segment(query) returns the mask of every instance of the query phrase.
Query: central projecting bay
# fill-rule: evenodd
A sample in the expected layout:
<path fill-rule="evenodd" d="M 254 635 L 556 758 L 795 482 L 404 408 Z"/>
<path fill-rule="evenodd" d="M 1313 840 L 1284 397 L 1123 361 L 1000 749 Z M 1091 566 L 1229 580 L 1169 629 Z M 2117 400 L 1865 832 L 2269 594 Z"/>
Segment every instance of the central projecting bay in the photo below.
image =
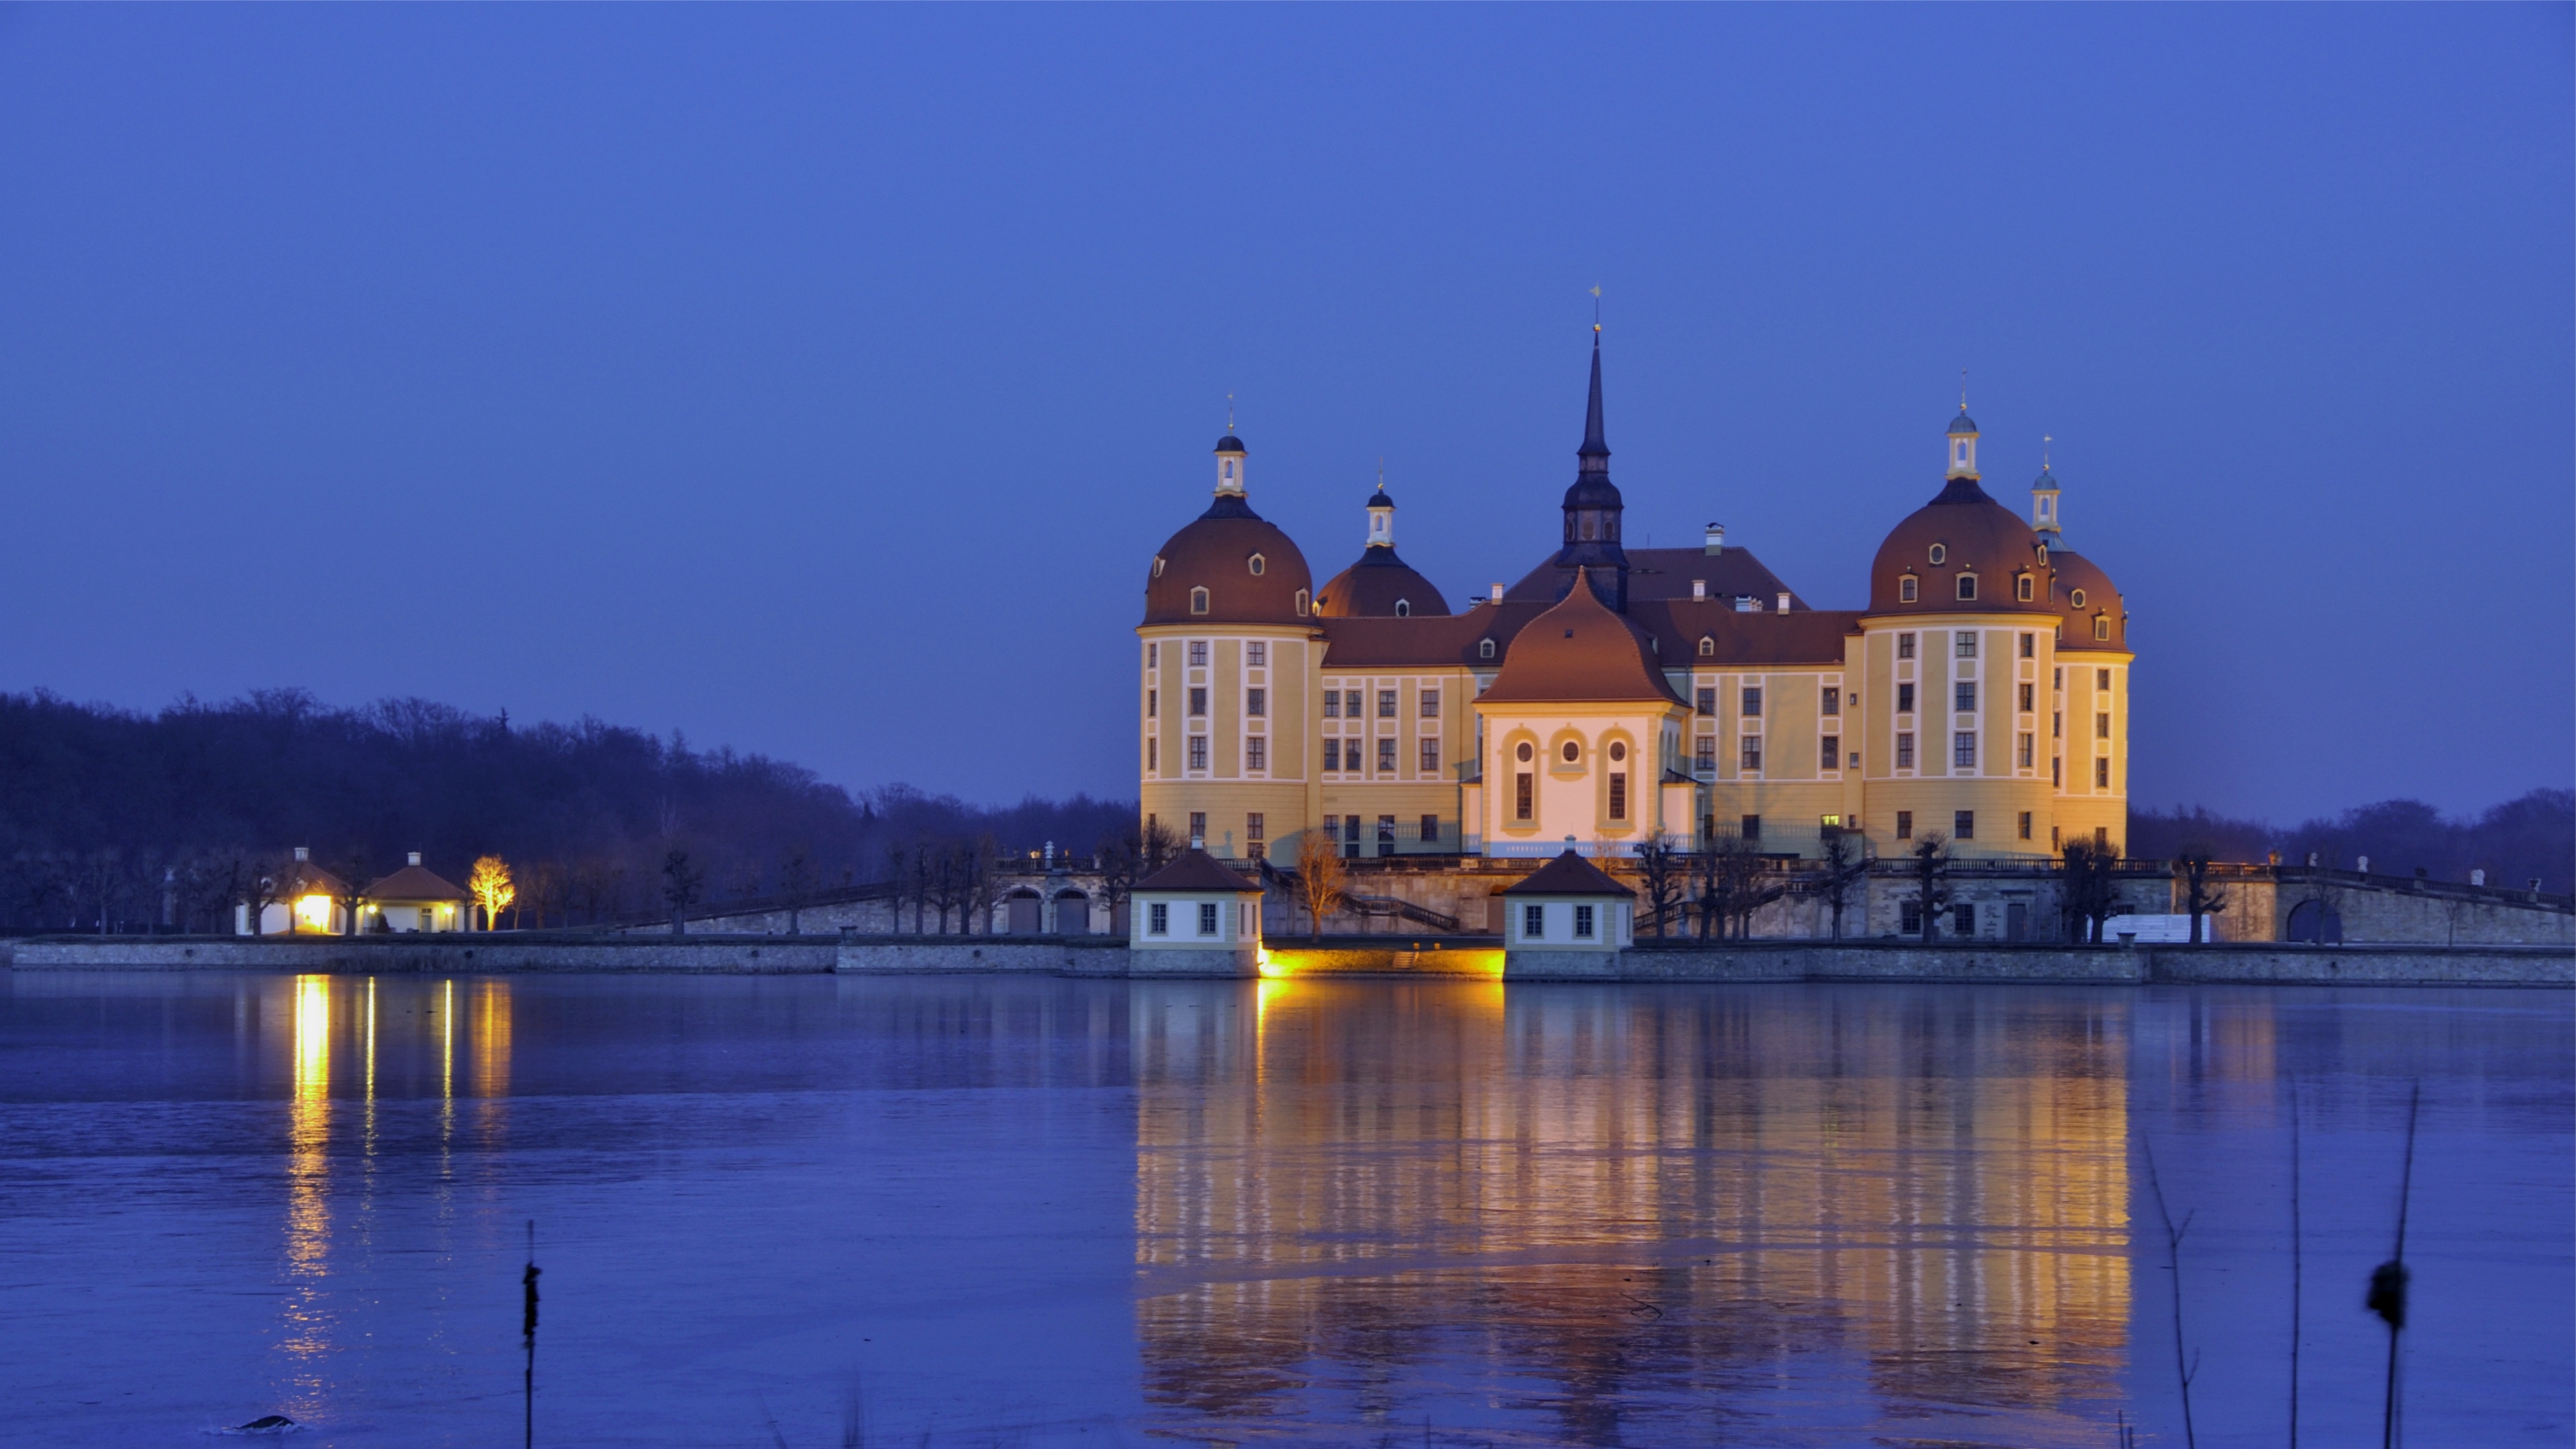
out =
<path fill-rule="evenodd" d="M 1673 1444 L 2113 1446 L 2124 1416 L 2148 1443 L 2181 1443 L 2175 1304 L 2201 1444 L 2284 1443 L 2297 1249 L 2302 1438 L 2376 1442 L 2388 1340 L 2360 1296 L 2394 1239 L 2411 1095 L 2422 1093 L 2406 1247 L 2416 1294 L 2401 1361 L 2403 1415 L 2416 1442 L 2564 1445 L 2576 1362 L 2570 994 L 2562 992 L 2215 988 L 1510 986 L 1468 981 L 1089 982 L 985 978 L 381 978 L 16 972 L 0 1004 L 0 1266 L 9 1322 L 0 1441 L 191 1445 L 209 1428 L 285 1413 L 308 1445 L 504 1445 L 522 1434 L 521 1276 L 533 1219 L 542 1293 L 533 1435 L 543 1445 Z M 2155 1189 L 2184 1235 L 2170 1261 Z M 2303 1191 L 2292 1230 L 2293 1122 Z"/>

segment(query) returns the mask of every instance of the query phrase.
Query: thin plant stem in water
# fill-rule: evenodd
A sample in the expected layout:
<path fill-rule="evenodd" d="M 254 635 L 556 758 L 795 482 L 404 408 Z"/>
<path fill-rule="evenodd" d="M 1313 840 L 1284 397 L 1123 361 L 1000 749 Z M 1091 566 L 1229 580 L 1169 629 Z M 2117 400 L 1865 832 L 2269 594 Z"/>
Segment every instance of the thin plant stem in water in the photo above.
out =
<path fill-rule="evenodd" d="M 2288 1449 L 2297 1449 L 2298 1438 L 2303 1291 L 2303 1225 L 2301 1195 L 2301 1133 L 2296 1081 L 2294 1076 L 2288 1083 L 2290 1110 L 2290 1205 L 2293 1234 L 2292 1274 L 2293 1280 L 2290 1345 Z"/>
<path fill-rule="evenodd" d="M 2411 1194 L 2412 1165 L 2422 1089 L 2418 1080 L 2410 1094 L 2409 1118 L 2402 1171 L 2399 1209 L 2392 1258 L 2373 1270 L 2365 1305 L 2389 1326 L 2389 1344 L 2383 1412 L 2383 1449 L 2394 1449 L 2399 1441 L 2400 1407 L 2399 1384 L 2399 1346 L 2407 1309 L 2408 1272 L 2402 1260 Z"/>
<path fill-rule="evenodd" d="M 533 1366 L 539 1304 L 538 1279 L 541 1271 L 534 1261 L 534 1221 L 527 1222 L 528 1258 L 523 1274 L 523 1339 L 525 1355 L 523 1374 L 523 1446 L 533 1449 Z"/>
<path fill-rule="evenodd" d="M 2168 1248 L 2168 1269 L 2171 1282 L 2175 1359 L 2187 1449 L 2196 1449 L 2196 1435 L 2191 1408 L 2190 1388 L 2197 1369 L 2196 1359 L 2186 1356 L 2179 1271 L 2179 1247 L 2195 1213 L 2187 1213 L 2179 1228 L 2173 1221 L 2162 1190 L 2149 1139 L 2142 1132 L 2140 1143 Z"/>

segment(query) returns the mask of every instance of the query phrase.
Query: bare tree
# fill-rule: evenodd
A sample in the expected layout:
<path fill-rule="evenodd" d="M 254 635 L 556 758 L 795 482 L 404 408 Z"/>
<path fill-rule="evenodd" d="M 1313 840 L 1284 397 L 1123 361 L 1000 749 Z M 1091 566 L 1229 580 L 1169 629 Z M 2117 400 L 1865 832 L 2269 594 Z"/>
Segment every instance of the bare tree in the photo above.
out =
<path fill-rule="evenodd" d="M 1180 852 L 1183 843 L 1174 833 L 1157 820 L 1149 820 L 1140 836 L 1146 874 L 1150 874 Z"/>
<path fill-rule="evenodd" d="M 545 929 L 550 916 L 557 918 L 557 923 L 569 925 L 565 917 L 571 888 L 568 872 L 558 862 L 540 861 L 528 868 L 523 884 L 522 905 L 535 915 L 538 929 Z"/>
<path fill-rule="evenodd" d="M 1920 939 L 1927 944 L 1937 940 L 1939 912 L 1949 904 L 1951 896 L 1947 883 L 1950 860 L 1949 841 L 1942 832 L 1933 831 L 1920 838 L 1910 851 L 1914 859 L 1915 901 L 1919 910 Z"/>
<path fill-rule="evenodd" d="M 1666 936 L 1667 921 L 1681 904 L 1686 890 L 1689 861 L 1668 832 L 1659 829 L 1637 849 L 1638 866 L 1654 934 L 1659 938 Z"/>
<path fill-rule="evenodd" d="M 333 896 L 334 902 L 344 913 L 345 922 L 343 934 L 353 936 L 360 932 L 365 889 L 369 875 L 368 856 L 362 844 L 341 853 L 335 860 L 338 887 Z"/>
<path fill-rule="evenodd" d="M 800 843 L 792 848 L 780 867 L 779 882 L 787 903 L 790 935 L 801 934 L 800 916 L 803 900 L 819 887 L 819 874 L 808 847 Z"/>
<path fill-rule="evenodd" d="M 580 901 L 587 923 L 599 924 L 603 914 L 613 917 L 622 913 L 626 867 L 596 856 L 577 867 L 573 877 L 573 891 Z"/>
<path fill-rule="evenodd" d="M 702 897 L 705 872 L 692 864 L 688 851 L 673 847 L 667 853 L 661 871 L 663 879 L 662 895 L 671 910 L 671 935 L 684 936 L 687 910 Z"/>
<path fill-rule="evenodd" d="M 1345 893 L 1345 869 L 1336 843 L 1323 835 L 1321 828 L 1310 828 L 1300 833 L 1296 887 L 1299 900 L 1309 914 L 1312 938 L 1320 943 L 1323 921 L 1342 906 Z"/>
<path fill-rule="evenodd" d="M 2186 847 L 2185 852 L 2176 862 L 2177 868 L 2184 872 L 2187 884 L 2186 910 L 2189 917 L 2189 938 L 2191 944 L 2202 944 L 2204 939 L 2203 916 L 2225 910 L 2228 898 L 2223 891 L 2213 892 L 2208 889 L 2208 872 L 2212 862 L 2212 853 L 2208 845 L 2196 843 Z"/>
<path fill-rule="evenodd" d="M 122 853 L 112 848 L 103 848 L 90 852 L 80 860 L 78 869 L 66 876 L 64 884 L 76 910 L 75 921 L 94 923 L 97 934 L 110 934 L 116 908 L 125 896 Z"/>
<path fill-rule="evenodd" d="M 1095 847 L 1095 854 L 1102 881 L 1102 890 L 1113 924 L 1139 878 L 1143 862 L 1143 846 L 1137 834 L 1133 829 L 1104 835 Z"/>
<path fill-rule="evenodd" d="M 1824 869 L 1818 886 L 1827 903 L 1831 924 L 1831 939 L 1842 939 L 1844 914 L 1853 889 L 1867 878 L 1868 863 L 1856 833 L 1830 826 L 1824 829 L 1822 838 Z"/>
<path fill-rule="evenodd" d="M 249 934 L 255 937 L 264 936 L 264 912 L 266 907 L 283 899 L 291 900 L 295 886 L 290 869 L 292 863 L 272 860 L 252 860 L 243 864 L 240 880 L 240 896 L 248 911 Z M 292 934 L 291 906 L 289 916 L 289 933 Z"/>
<path fill-rule="evenodd" d="M 1731 927 L 1737 940 L 1749 937 L 1752 915 L 1762 906 L 1786 894 L 1786 884 L 1764 881 L 1765 860 L 1738 835 L 1728 833 L 1715 836 L 1698 859 L 1700 937 L 1727 938 Z"/>
<path fill-rule="evenodd" d="M 2092 848 L 2087 866 L 2088 884 L 2085 894 L 2085 902 L 2091 925 L 2091 937 L 2097 944 L 2104 939 L 2109 918 L 2118 913 L 2121 905 L 2118 885 L 2119 849 L 2115 846 L 2103 844 Z"/>

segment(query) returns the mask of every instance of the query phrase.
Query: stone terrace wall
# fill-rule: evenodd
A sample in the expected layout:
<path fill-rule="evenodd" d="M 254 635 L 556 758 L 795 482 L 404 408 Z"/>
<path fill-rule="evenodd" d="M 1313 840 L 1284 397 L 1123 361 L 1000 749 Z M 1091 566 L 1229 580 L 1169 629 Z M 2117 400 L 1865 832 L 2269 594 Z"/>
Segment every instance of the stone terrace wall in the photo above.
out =
<path fill-rule="evenodd" d="M 352 938 L 40 938 L 14 943 L 8 963 L 17 969 L 264 970 L 319 974 L 446 974 L 649 971 L 730 974 L 824 973 L 834 970 L 839 946 L 834 937 L 553 937 L 502 933 L 405 935 Z"/>

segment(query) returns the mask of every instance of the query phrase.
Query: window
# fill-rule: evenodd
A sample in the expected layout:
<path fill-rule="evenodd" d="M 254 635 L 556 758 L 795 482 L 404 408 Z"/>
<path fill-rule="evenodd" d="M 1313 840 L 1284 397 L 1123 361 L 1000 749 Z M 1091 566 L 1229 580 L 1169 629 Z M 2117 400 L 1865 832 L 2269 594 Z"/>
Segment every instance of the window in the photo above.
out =
<path fill-rule="evenodd" d="M 1713 637 L 1704 635 L 1698 642 L 1698 656 L 1704 658 L 1713 658 L 1715 650 Z"/>
<path fill-rule="evenodd" d="M 1253 553 L 1247 560 L 1249 572 L 1253 575 L 1258 576 L 1264 574 L 1266 570 L 1266 560 L 1261 553 Z"/>
<path fill-rule="evenodd" d="M 1206 836 L 1206 813 L 1193 811 L 1188 814 L 1188 842 L 1194 848 L 1203 848 Z"/>
<path fill-rule="evenodd" d="M 1533 748 L 1531 744 L 1525 741 L 1517 746 L 1515 753 L 1517 759 L 1525 764 L 1533 759 Z"/>
<path fill-rule="evenodd" d="M 2077 609 L 2084 608 L 2086 596 L 2084 589 L 2078 588 L 2072 591 L 2070 597 L 2070 604 Z"/>
<path fill-rule="evenodd" d="M 1169 904 L 1158 902 L 1150 905 L 1148 909 L 1148 934 L 1157 936 L 1167 935 L 1169 931 Z"/>
<path fill-rule="evenodd" d="M 2110 637 L 2110 621 L 2107 615 L 2097 615 L 2094 619 L 2094 636 L 2097 641 L 2108 641 Z"/>
<path fill-rule="evenodd" d="M 1493 659 L 1496 655 L 1496 648 L 1495 641 L 1489 637 L 1480 640 L 1478 648 L 1479 658 L 1487 660 Z"/>
<path fill-rule="evenodd" d="M 2108 692 L 2111 687 L 2111 672 L 2108 668 L 2096 669 L 2096 692 Z"/>
<path fill-rule="evenodd" d="M 1524 940 L 1544 939 L 1544 906 L 1532 904 L 1522 907 L 1522 936 Z"/>
<path fill-rule="evenodd" d="M 1762 736 L 1756 734 L 1740 737 L 1739 770 L 1745 772 L 1759 772 L 1762 768 Z"/>
<path fill-rule="evenodd" d="M 1917 601 L 1918 582 L 1915 576 L 1909 573 L 1902 576 L 1899 581 L 1899 602 L 1904 603 L 1912 603 Z"/>
<path fill-rule="evenodd" d="M 1915 736 L 1911 731 L 1896 734 L 1896 767 L 1900 769 L 1912 769 L 1915 763 Z"/>
<path fill-rule="evenodd" d="M 1213 902 L 1203 902 L 1198 905 L 1198 934 L 1203 937 L 1214 936 L 1219 933 L 1219 913 L 1218 904 Z"/>
<path fill-rule="evenodd" d="M 1973 573 L 1963 572 L 1956 577 L 1956 597 L 1963 601 L 1972 601 L 1978 598 L 1977 578 Z"/>
<path fill-rule="evenodd" d="M 1440 768 L 1440 742 L 1436 739 L 1426 738 L 1418 741 L 1418 774 L 1436 775 Z"/>
<path fill-rule="evenodd" d="M 1741 690 L 1741 714 L 1746 717 L 1759 717 L 1762 713 L 1762 689 L 1758 687 L 1748 687 Z"/>
<path fill-rule="evenodd" d="M 1250 717 L 1261 717 L 1266 715 L 1266 688 L 1248 688 L 1246 695 L 1246 714 Z"/>
<path fill-rule="evenodd" d="M 2106 826 L 2097 826 L 2094 830 L 2094 846 L 2097 853 L 2107 848 L 2108 842 Z"/>
<path fill-rule="evenodd" d="M 1204 687 L 1191 687 L 1188 692 L 1189 714 L 1193 718 L 1206 716 L 1208 712 L 1208 690 Z"/>
<path fill-rule="evenodd" d="M 2019 635 L 2019 657 L 2027 659 L 2035 657 L 2035 634 L 2026 632 Z"/>
<path fill-rule="evenodd" d="M 1381 775 L 1391 775 L 1397 770 L 1397 741 L 1390 737 L 1378 740 L 1377 769 Z"/>
<path fill-rule="evenodd" d="M 1339 718 L 1341 711 L 1339 690 L 1327 689 L 1322 692 L 1322 713 L 1325 718 Z"/>
<path fill-rule="evenodd" d="M 1397 617 L 1409 617 L 1410 611 L 1410 605 L 1408 599 L 1400 599 L 1395 602 L 1393 613 Z"/>
<path fill-rule="evenodd" d="M 2062 788 L 2063 782 L 2062 773 L 2063 759 L 2058 757 L 2052 757 L 2052 786 Z"/>
<path fill-rule="evenodd" d="M 1901 715 L 1914 713 L 1916 685 L 1911 682 L 1902 682 L 1897 685 L 1897 701 L 1896 712 Z"/>
<path fill-rule="evenodd" d="M 1973 768 L 1976 763 L 1976 734 L 1972 732 L 1954 732 L 1953 768 Z"/>
<path fill-rule="evenodd" d="M 1392 689 L 1383 689 L 1378 692 L 1378 716 L 1382 718 L 1397 718 L 1397 691 Z"/>
<path fill-rule="evenodd" d="M 1526 771 L 1516 773 L 1515 804 L 1515 820 L 1528 821 L 1533 818 L 1533 773 Z"/>
<path fill-rule="evenodd" d="M 1307 590 L 1301 589 L 1296 592 L 1294 600 L 1295 613 L 1301 617 L 1307 615 L 1309 608 L 1309 594 Z"/>
<path fill-rule="evenodd" d="M 1976 907 L 1972 902 L 1955 905 L 1952 910 L 1953 922 L 1952 928 L 1955 935 L 1964 939 L 1972 939 L 1976 933 Z"/>
<path fill-rule="evenodd" d="M 2063 711 L 2052 711 L 2052 739 L 2063 738 L 2063 731 L 2062 727 Z"/>
<path fill-rule="evenodd" d="M 1146 664 L 1149 669 L 1158 667 L 1159 643 L 1149 643 Z"/>
<path fill-rule="evenodd" d="M 1955 636 L 1954 647 L 1955 658 L 1977 658 L 1977 635 L 1975 631 L 1958 631 Z"/>
<path fill-rule="evenodd" d="M 1159 760 L 1158 739 L 1148 737 L 1148 746 L 1147 769 L 1155 771 L 1159 771 Z"/>
<path fill-rule="evenodd" d="M 2110 760 L 2106 757 L 2100 757 L 2095 760 L 2095 785 L 2097 789 L 2107 790 L 2110 785 Z"/>
<path fill-rule="evenodd" d="M 2026 681 L 2019 686 L 2018 697 L 2019 702 L 2018 707 L 2021 712 L 2028 713 L 2034 709 L 2035 685 Z"/>
<path fill-rule="evenodd" d="M 1188 648 L 1188 664 L 1193 667 L 1205 667 L 1209 661 L 1209 647 L 1206 641 L 1190 641 Z"/>
<path fill-rule="evenodd" d="M 2033 812 L 2020 812 L 2018 816 L 2018 838 L 2030 841 L 2033 837 Z"/>
<path fill-rule="evenodd" d="M 1573 936 L 1577 939 L 1592 939 L 1595 934 L 1595 907 L 1588 905 L 1576 905 L 1573 909 Z"/>
<path fill-rule="evenodd" d="M 1337 738 L 1328 738 L 1323 743 L 1323 769 L 1329 772 L 1338 772 L 1342 767 L 1341 741 Z"/>
<path fill-rule="evenodd" d="M 1253 846 L 1259 846 L 1266 842 L 1266 826 L 1265 815 L 1260 812 L 1249 812 L 1246 817 L 1246 840 Z"/>
<path fill-rule="evenodd" d="M 1928 560 L 1931 565 L 1938 566 L 1946 563 L 1946 546 L 1935 542 L 1928 550 Z"/>
<path fill-rule="evenodd" d="M 1897 658 L 1902 659 L 1912 659 L 1916 657 L 1916 636 L 1910 632 L 1897 635 Z"/>
<path fill-rule="evenodd" d="M 1843 737 L 1839 735 L 1820 735 L 1816 741 L 1816 759 L 1818 769 L 1837 770 L 1842 769 L 1843 757 Z"/>
<path fill-rule="evenodd" d="M 1841 692 L 1839 687 L 1828 687 L 1821 689 L 1820 713 L 1825 716 L 1836 716 L 1840 713 Z"/>
<path fill-rule="evenodd" d="M 1245 762 L 1247 770 L 1258 771 L 1266 770 L 1266 737 L 1257 735 L 1247 737 L 1245 744 Z"/>
<path fill-rule="evenodd" d="M 1910 936 L 1919 934 L 1922 928 L 1922 909 L 1919 901 L 1909 900 L 1901 903 L 1901 916 L 1900 927 L 1901 933 Z"/>
<path fill-rule="evenodd" d="M 1975 824 L 1974 811 L 1954 811 L 1954 821 L 1953 838 L 1959 840 L 1970 840 L 1975 838 L 1974 831 Z"/>
<path fill-rule="evenodd" d="M 1208 768 L 1208 754 L 1207 737 L 1202 735 L 1189 736 L 1187 750 L 1187 768 L 1195 770 L 1204 770 Z"/>
<path fill-rule="evenodd" d="M 2021 732 L 2018 737 L 2017 764 L 2019 768 L 2032 768 L 2035 760 L 2035 735 L 2029 732 Z"/>
<path fill-rule="evenodd" d="M 1377 819 L 1377 840 L 1382 847 L 1381 854 L 1389 854 L 1396 839 L 1396 817 L 1392 815 L 1380 815 Z"/>
<path fill-rule="evenodd" d="M 1613 821 L 1625 821 L 1627 817 L 1627 773 L 1623 771 L 1614 771 L 1609 774 L 1609 818 Z"/>
<path fill-rule="evenodd" d="M 2107 712 L 2097 712 L 2095 716 L 2096 730 L 2095 738 L 2108 740 L 2111 736 L 2111 715 Z"/>
<path fill-rule="evenodd" d="M 2032 602 L 2035 597 L 2035 582 L 2033 576 L 2027 573 L 2016 574 L 2016 600 L 2023 602 Z M 2029 636 L 2024 636 L 2026 643 Z"/>
<path fill-rule="evenodd" d="M 1578 763 L 1581 751 L 1579 742 L 1570 740 L 1562 745 L 1560 753 L 1564 762 L 1570 765 Z"/>
<path fill-rule="evenodd" d="M 1912 838 L 1912 813 L 1908 811 L 1899 811 L 1896 815 L 1895 837 L 1900 840 Z"/>
<path fill-rule="evenodd" d="M 1716 690 L 1712 687 L 1704 687 L 1696 690 L 1695 711 L 1698 716 L 1713 717 L 1716 713 Z"/>
<path fill-rule="evenodd" d="M 1974 682 L 1959 682 L 1954 687 L 1954 709 L 1958 712 L 1973 712 L 1976 707 L 1977 688 Z"/>
<path fill-rule="evenodd" d="M 1209 592 L 1204 586 L 1191 588 L 1190 597 L 1190 613 L 1194 615 L 1205 615 L 1209 612 L 1210 604 Z"/>
<path fill-rule="evenodd" d="M 1740 822 L 1740 838 L 1747 842 L 1759 842 L 1761 838 L 1761 816 L 1757 814 L 1742 815 Z"/>
<path fill-rule="evenodd" d="M 1344 843 L 1353 848 L 1350 853 L 1355 855 L 1362 826 L 1362 818 L 1356 814 L 1345 817 Z"/>
<path fill-rule="evenodd" d="M 1699 736 L 1695 746 L 1694 767 L 1697 772 L 1704 774 L 1713 774 L 1716 768 L 1715 757 L 1715 736 Z"/>
<path fill-rule="evenodd" d="M 1441 838 L 1441 818 L 1435 814 L 1425 814 L 1419 817 L 1419 839 L 1425 844 L 1436 844 Z"/>
<path fill-rule="evenodd" d="M 1421 718 L 1438 718 L 1441 713 L 1441 692 L 1435 688 L 1425 688 L 1419 692 L 1419 714 Z"/>
<path fill-rule="evenodd" d="M 1266 643 L 1255 641 L 1247 644 L 1246 662 L 1249 667 L 1266 667 Z"/>
<path fill-rule="evenodd" d="M 1158 716 L 1158 702 L 1159 690 L 1148 690 L 1146 716 L 1151 719 Z"/>

